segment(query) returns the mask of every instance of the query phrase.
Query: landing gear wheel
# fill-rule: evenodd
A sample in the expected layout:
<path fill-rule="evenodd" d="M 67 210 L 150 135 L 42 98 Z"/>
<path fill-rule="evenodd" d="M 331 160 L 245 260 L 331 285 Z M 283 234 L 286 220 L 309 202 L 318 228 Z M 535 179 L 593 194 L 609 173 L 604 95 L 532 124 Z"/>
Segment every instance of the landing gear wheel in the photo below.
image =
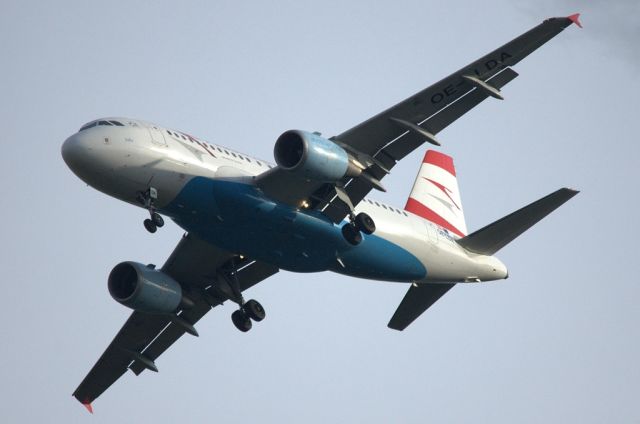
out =
<path fill-rule="evenodd" d="M 248 332 L 252 327 L 252 322 L 250 318 L 241 310 L 237 310 L 232 313 L 231 317 L 233 322 L 236 328 L 242 332 Z"/>
<path fill-rule="evenodd" d="M 355 227 L 360 231 L 365 234 L 372 234 L 376 229 L 375 223 L 371 217 L 363 212 L 358 214 L 355 218 L 354 223 Z"/>
<path fill-rule="evenodd" d="M 249 316 L 253 320 L 257 322 L 261 321 L 265 318 L 266 314 L 265 310 L 259 302 L 253 299 L 251 299 L 244 304 L 243 307 L 245 314 Z"/>
<path fill-rule="evenodd" d="M 157 230 L 157 225 L 150 219 L 145 219 L 143 223 L 147 231 L 151 233 L 155 233 Z"/>
<path fill-rule="evenodd" d="M 151 218 L 154 224 L 159 228 L 163 227 L 164 225 L 164 221 L 161 215 L 156 212 L 153 212 L 152 216 L 151 214 Z"/>
<path fill-rule="evenodd" d="M 360 244 L 362 240 L 362 235 L 358 229 L 354 225 L 350 224 L 345 224 L 342 228 L 342 232 L 343 236 L 347 242 L 354 246 Z"/>

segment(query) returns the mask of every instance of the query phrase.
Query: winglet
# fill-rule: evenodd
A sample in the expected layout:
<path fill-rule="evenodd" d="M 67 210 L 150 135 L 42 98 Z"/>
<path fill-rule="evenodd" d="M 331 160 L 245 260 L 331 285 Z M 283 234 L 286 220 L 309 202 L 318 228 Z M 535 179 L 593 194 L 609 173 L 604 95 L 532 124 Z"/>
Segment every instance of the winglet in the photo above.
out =
<path fill-rule="evenodd" d="M 580 13 L 576 13 L 566 17 L 569 19 L 579 27 L 582 28 L 584 28 L 579 20 Z"/>
<path fill-rule="evenodd" d="M 82 403 L 85 408 L 89 411 L 89 413 L 93 414 L 93 409 L 91 403 L 87 402 L 88 403 Z"/>

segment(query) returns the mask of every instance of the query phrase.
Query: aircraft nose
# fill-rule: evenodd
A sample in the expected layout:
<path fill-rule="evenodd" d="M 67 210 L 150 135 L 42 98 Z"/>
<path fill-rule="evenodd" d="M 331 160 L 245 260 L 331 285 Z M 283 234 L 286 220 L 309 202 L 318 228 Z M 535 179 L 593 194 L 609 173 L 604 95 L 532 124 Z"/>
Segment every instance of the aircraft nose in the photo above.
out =
<path fill-rule="evenodd" d="M 90 139 L 86 136 L 82 134 L 76 133 L 66 139 L 61 148 L 61 152 L 63 159 L 67 165 L 74 173 L 82 178 L 88 173 L 95 171 L 95 164 L 93 158 L 92 150 L 94 150 Z"/>
<path fill-rule="evenodd" d="M 80 143 L 78 139 L 78 135 L 74 134 L 66 139 L 62 145 L 61 152 L 63 159 L 68 166 L 72 169 L 76 166 L 78 162 L 82 155 L 81 150 Z"/>

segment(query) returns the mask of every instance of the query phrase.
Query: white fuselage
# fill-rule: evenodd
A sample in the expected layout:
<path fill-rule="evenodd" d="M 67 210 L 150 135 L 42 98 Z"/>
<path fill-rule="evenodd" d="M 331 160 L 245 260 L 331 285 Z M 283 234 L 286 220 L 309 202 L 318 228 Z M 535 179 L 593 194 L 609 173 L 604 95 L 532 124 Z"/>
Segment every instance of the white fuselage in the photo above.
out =
<path fill-rule="evenodd" d="M 137 197 L 151 186 L 158 190 L 157 207 L 162 213 L 163 208 L 175 201 L 188 183 L 196 177 L 218 180 L 234 181 L 251 185 L 254 177 L 274 167 L 268 163 L 218 145 L 214 145 L 183 133 L 145 122 L 126 118 L 105 118 L 89 128 L 83 129 L 68 138 L 63 145 L 62 152 L 65 161 L 75 174 L 91 186 L 109 195 L 141 207 Z M 377 227 L 375 235 L 400 247 L 416 257 L 427 271 L 426 276 L 413 282 L 477 282 L 507 278 L 507 269 L 496 257 L 473 254 L 459 246 L 450 232 L 426 220 L 403 210 L 371 200 L 365 199 L 356 206 L 356 212 L 366 212 L 374 219 Z M 178 204 L 177 208 L 182 208 L 188 215 L 190 204 Z M 341 267 L 329 268 L 340 273 Z"/>

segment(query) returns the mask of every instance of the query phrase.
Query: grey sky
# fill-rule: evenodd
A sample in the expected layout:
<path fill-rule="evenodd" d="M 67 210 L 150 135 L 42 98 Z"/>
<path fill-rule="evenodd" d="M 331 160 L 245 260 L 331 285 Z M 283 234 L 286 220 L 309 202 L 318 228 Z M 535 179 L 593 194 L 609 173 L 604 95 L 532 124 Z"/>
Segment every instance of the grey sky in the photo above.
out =
<path fill-rule="evenodd" d="M 503 423 L 576 422 L 639 422 L 640 364 L 637 260 L 639 155 L 637 99 L 639 95 L 638 3 L 524 1 L 455 2 L 455 7 L 425 1 L 341 2 L 212 2 L 25 2 L 4 0 L 0 17 L 0 115 L 3 123 L 1 156 L 3 241 L 0 249 L 4 302 L 0 315 L 0 422 L 188 422 L 484 422 Z M 230 322 L 231 304 L 214 310 L 197 325 L 201 338 L 185 338 L 157 361 L 160 373 L 127 374 L 96 401 L 93 418 L 70 396 L 130 313 L 110 298 L 105 284 L 109 270 L 122 259 L 162 264 L 183 232 L 173 223 L 153 236 L 143 229 L 144 212 L 90 189 L 68 170 L 60 156 L 60 143 L 84 123 L 100 116 L 117 115 L 148 119 L 271 161 L 276 136 L 293 127 L 334 135 L 427 86 L 551 16 L 582 12 L 583 29 L 569 28 L 515 67 L 521 76 L 504 88 L 505 102 L 487 101 L 439 135 L 444 150 L 455 157 L 469 230 L 476 229 L 566 184 L 583 192 L 498 254 L 511 270 L 509 281 L 457 287 L 402 334 L 385 328 L 407 286 L 353 279 L 329 273 L 304 275 L 283 272 L 250 291 L 266 306 L 268 318 L 248 334 L 240 334 Z M 403 207 L 424 149 L 403 161 L 384 182 L 390 192 L 373 196 Z"/>

